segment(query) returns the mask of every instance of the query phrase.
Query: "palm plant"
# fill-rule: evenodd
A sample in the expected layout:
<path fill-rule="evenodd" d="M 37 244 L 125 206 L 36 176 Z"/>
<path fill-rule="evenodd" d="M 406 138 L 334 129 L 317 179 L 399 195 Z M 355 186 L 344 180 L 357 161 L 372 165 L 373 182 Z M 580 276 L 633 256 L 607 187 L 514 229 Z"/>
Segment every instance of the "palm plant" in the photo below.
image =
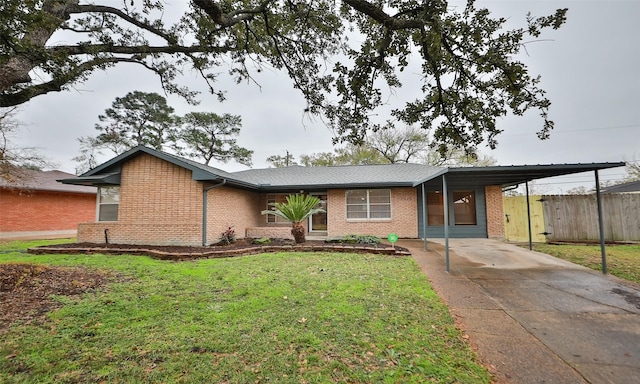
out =
<path fill-rule="evenodd" d="M 320 201 L 318 197 L 309 195 L 295 194 L 286 197 L 286 202 L 282 203 L 271 203 L 272 209 L 268 209 L 261 212 L 264 215 L 271 214 L 291 222 L 292 226 L 291 232 L 294 238 L 296 243 L 303 243 L 306 241 L 305 234 L 305 229 L 302 223 L 307 218 L 316 213 L 325 212 L 325 210 L 317 207 Z"/>

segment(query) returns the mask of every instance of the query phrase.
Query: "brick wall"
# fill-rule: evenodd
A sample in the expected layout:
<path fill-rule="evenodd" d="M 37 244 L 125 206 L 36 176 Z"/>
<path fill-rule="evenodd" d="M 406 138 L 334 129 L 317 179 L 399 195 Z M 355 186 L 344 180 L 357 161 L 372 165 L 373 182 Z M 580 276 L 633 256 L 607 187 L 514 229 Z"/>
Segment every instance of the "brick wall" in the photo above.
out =
<path fill-rule="evenodd" d="M 341 236 L 349 234 L 374 235 L 386 238 L 389 233 L 395 233 L 402 238 L 418 238 L 418 233 L 417 214 L 418 210 L 417 199 L 417 193 L 415 188 L 391 188 L 391 219 L 367 220 L 347 220 L 346 215 L 346 190 L 328 190 L 328 205 L 327 209 L 328 217 L 328 236 Z"/>
<path fill-rule="evenodd" d="M 201 245 L 202 239 L 201 229 L 203 225 L 193 223 L 189 224 L 181 223 L 172 224 L 136 223 L 106 222 L 100 222 L 96 223 L 82 223 L 78 225 L 78 242 L 105 243 L 105 230 L 107 230 L 106 236 L 109 243 L 151 245 L 173 245 L 196 246 Z"/>
<path fill-rule="evenodd" d="M 144 154 L 123 164 L 120 191 L 120 202 L 117 222 L 106 222 L 79 225 L 78 241 L 104 243 L 106 228 L 109 242 L 125 244 L 188 245 L 197 246 L 202 244 L 203 189 L 205 185 L 192 179 L 191 171 L 150 155 Z M 245 237 L 246 228 L 260 225 L 262 219 L 259 193 L 222 186 L 207 191 L 207 244 L 217 241 L 223 231 L 232 225 L 238 238 Z"/>
<path fill-rule="evenodd" d="M 222 232 L 226 230 L 229 226 L 233 227 L 237 238 L 242 238 L 246 236 L 247 228 L 257 226 L 261 224 L 264 217 L 259 213 L 264 209 L 260 205 L 261 199 L 259 193 L 222 186 L 208 191 L 207 243 L 212 243 L 219 239 Z"/>
<path fill-rule="evenodd" d="M 83 194 L 63 192 L 35 191 L 29 191 L 14 189 L 0 189 L 0 232 L 54 231 L 59 230 L 75 230 L 79 222 L 95 221 L 96 209 L 96 194 Z"/>
<path fill-rule="evenodd" d="M 291 232 L 291 226 L 289 225 L 285 227 L 283 226 L 257 227 L 246 228 L 246 237 L 253 238 L 260 238 L 265 237 L 272 238 L 293 239 Z"/>
<path fill-rule="evenodd" d="M 78 226 L 78 241 L 101 243 L 105 242 L 104 229 L 108 230 L 109 242 L 127 244 L 182 245 L 200 245 L 202 241 L 202 204 L 203 184 L 192 180 L 191 171 L 150 155 L 143 154 L 124 164 L 122 168 L 118 222 L 85 223 Z"/>
<path fill-rule="evenodd" d="M 502 196 L 502 190 L 501 186 L 486 186 L 485 189 L 486 209 L 487 221 L 487 234 L 488 238 L 505 239 L 504 220 L 504 216 Z"/>

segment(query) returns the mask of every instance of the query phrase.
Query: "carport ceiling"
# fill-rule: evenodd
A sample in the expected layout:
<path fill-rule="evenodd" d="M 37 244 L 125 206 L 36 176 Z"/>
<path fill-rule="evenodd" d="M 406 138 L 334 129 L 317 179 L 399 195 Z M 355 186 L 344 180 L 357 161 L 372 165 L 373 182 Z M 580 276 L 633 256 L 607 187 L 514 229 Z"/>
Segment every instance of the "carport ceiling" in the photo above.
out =
<path fill-rule="evenodd" d="M 565 164 L 533 165 L 509 166 L 473 167 L 449 168 L 447 174 L 447 181 L 453 183 L 464 180 L 467 184 L 471 183 L 481 185 L 500 185 L 504 187 L 515 185 L 534 180 L 544 178 L 612 168 L 625 166 L 625 162 L 618 162 L 616 163 Z"/>

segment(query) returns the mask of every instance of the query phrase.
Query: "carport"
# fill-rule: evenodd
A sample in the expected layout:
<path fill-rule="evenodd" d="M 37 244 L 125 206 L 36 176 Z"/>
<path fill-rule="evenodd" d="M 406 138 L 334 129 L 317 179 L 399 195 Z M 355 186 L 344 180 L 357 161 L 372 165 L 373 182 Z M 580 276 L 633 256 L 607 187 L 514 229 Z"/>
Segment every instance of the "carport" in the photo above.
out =
<path fill-rule="evenodd" d="M 444 212 L 450 212 L 448 186 L 459 184 L 483 186 L 500 185 L 503 189 L 524 184 L 526 193 L 528 216 L 529 249 L 532 249 L 531 223 L 529 207 L 529 182 L 538 179 L 593 171 L 595 181 L 600 244 L 602 259 L 602 272 L 607 273 L 602 207 L 599 177 L 600 170 L 625 166 L 624 162 L 614 163 L 588 163 L 508 166 L 470 167 L 447 168 L 444 172 L 418 184 L 421 188 L 421 221 L 426 227 L 427 215 L 426 188 L 441 188 L 444 206 Z M 449 233 L 450 227 L 449 214 L 444 214 L 445 267 L 447 272 L 450 272 L 449 243 Z M 424 250 L 428 249 L 426 229 L 423 233 Z"/>

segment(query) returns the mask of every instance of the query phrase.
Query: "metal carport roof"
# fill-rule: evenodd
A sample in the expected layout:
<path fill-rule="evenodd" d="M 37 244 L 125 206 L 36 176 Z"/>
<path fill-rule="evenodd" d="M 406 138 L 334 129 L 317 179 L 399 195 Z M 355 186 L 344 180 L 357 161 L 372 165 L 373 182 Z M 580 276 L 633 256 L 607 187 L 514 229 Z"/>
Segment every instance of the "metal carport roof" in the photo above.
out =
<path fill-rule="evenodd" d="M 481 167 L 466 167 L 448 168 L 447 175 L 448 181 L 453 182 L 460 179 L 467 183 L 482 185 L 499 185 L 506 187 L 523 183 L 538 179 L 559 176 L 590 171 L 600 170 L 624 166 L 625 162 L 617 162 L 613 163 L 593 163 L 530 165 L 497 166 Z"/>

